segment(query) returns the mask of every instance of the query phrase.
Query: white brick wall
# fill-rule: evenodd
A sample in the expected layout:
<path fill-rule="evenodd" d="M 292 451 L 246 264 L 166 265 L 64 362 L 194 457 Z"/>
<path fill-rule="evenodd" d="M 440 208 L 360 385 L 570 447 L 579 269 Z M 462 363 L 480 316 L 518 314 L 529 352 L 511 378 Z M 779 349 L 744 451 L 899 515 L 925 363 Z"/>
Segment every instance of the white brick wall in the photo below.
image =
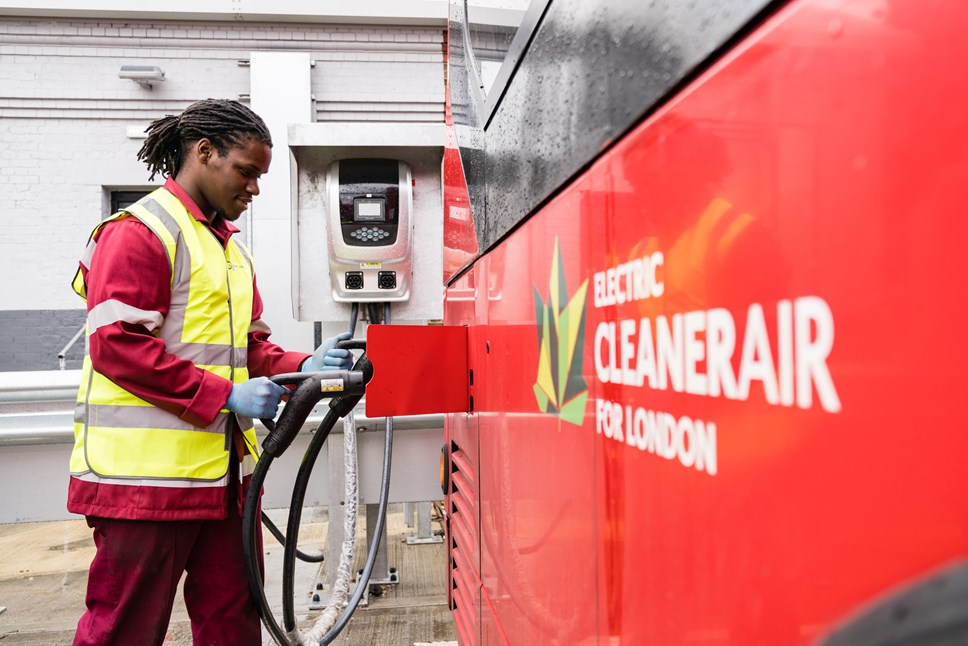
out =
<path fill-rule="evenodd" d="M 193 101 L 207 97 L 236 98 L 249 93 L 249 68 L 240 64 L 255 50 L 307 51 L 316 63 L 311 76 L 318 120 L 365 121 L 443 121 L 443 31 L 437 28 L 268 24 L 20 20 L 0 17 L 0 291 L 4 296 L 0 310 L 76 309 L 83 306 L 68 286 L 90 229 L 105 212 L 105 192 L 111 188 L 147 186 L 147 170 L 134 157 L 143 141 L 126 137 L 128 126 L 145 127 L 152 119 L 181 110 Z M 152 64 L 164 68 L 167 79 L 149 91 L 117 76 L 121 64 Z"/>
<path fill-rule="evenodd" d="M 90 230 L 103 214 L 103 183 L 111 183 L 111 168 L 131 164 L 141 142 L 126 139 L 123 121 L 64 118 L 2 118 L 0 122 L 0 257 L 0 290 L 5 296 L 1 309 L 70 309 L 84 306 L 70 289 L 69 284 Z M 147 173 L 141 171 L 138 182 L 147 186 Z"/>

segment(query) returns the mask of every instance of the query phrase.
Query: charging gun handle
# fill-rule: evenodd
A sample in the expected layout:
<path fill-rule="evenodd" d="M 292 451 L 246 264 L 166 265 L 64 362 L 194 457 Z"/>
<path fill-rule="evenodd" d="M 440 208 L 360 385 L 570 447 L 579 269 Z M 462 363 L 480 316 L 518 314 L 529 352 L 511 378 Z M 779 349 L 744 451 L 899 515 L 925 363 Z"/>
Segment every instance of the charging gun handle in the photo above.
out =
<path fill-rule="evenodd" d="M 364 373 L 360 371 L 327 371 L 310 373 L 288 373 L 272 377 L 272 381 L 280 385 L 289 385 L 298 384 L 288 400 L 277 422 L 263 418 L 263 423 L 270 431 L 262 446 L 264 452 L 273 457 L 278 457 L 291 445 L 313 408 L 320 399 L 338 394 L 343 395 L 360 394 L 364 392 L 366 381 Z"/>

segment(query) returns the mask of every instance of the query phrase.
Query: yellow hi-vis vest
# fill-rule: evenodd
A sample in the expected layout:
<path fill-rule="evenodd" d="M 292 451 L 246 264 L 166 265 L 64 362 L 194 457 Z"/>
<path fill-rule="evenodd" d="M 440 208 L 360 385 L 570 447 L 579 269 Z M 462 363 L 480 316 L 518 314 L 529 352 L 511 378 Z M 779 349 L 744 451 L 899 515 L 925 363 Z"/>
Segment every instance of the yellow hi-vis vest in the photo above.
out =
<path fill-rule="evenodd" d="M 248 380 L 247 349 L 253 298 L 253 265 L 247 250 L 231 238 L 225 249 L 205 224 L 197 221 L 174 195 L 162 187 L 98 225 L 93 231 L 81 264 L 88 268 L 96 245 L 93 235 L 108 222 L 130 215 L 141 221 L 159 238 L 168 255 L 171 271 L 171 302 L 168 314 L 162 322 L 160 315 L 110 301 L 99 304 L 88 313 L 87 335 L 103 325 L 121 320 L 141 322 L 166 343 L 166 351 L 237 384 Z M 75 441 L 70 463 L 71 476 L 82 480 L 117 485 L 175 487 L 223 486 L 228 483 L 230 412 L 223 409 L 208 428 L 198 428 L 124 390 L 93 369 L 89 353 L 85 355 L 75 414 Z M 251 454 L 243 459 L 242 474 L 252 473 L 258 443 L 251 418 L 235 416 Z M 79 270 L 72 284 L 76 292 L 86 300 L 85 282 Z"/>

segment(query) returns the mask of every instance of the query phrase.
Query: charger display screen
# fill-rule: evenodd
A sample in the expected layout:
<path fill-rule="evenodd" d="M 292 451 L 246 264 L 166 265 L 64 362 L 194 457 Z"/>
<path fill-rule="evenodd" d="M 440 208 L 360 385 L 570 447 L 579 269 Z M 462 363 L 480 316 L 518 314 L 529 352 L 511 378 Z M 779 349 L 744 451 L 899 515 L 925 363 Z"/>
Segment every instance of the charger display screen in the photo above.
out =
<path fill-rule="evenodd" d="M 354 222 L 383 222 L 386 220 L 385 213 L 385 198 L 358 198 L 354 200 Z"/>

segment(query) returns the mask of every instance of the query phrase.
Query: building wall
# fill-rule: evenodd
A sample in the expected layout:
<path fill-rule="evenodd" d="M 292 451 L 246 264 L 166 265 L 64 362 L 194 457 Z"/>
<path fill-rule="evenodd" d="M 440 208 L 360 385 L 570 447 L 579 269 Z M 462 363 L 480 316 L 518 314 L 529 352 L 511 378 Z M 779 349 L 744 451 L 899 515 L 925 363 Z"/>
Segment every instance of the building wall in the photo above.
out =
<path fill-rule="evenodd" d="M 442 122 L 443 118 L 443 27 L 270 24 L 226 22 L 162 22 L 24 19 L 2 17 L 0 25 L 0 251 L 0 372 L 57 368 L 56 353 L 73 335 L 83 318 L 83 305 L 69 286 L 90 230 L 108 211 L 110 190 L 150 188 L 146 168 L 136 160 L 143 130 L 152 119 L 180 111 L 195 100 L 211 97 L 248 100 L 250 88 L 249 61 L 252 51 L 308 52 L 312 61 L 311 78 L 315 118 L 320 121 Z M 156 65 L 165 70 L 166 79 L 149 90 L 117 76 L 122 64 Z M 68 368 L 79 366 L 80 347 L 69 355 Z M 270 321 L 292 316 L 281 310 L 265 313 Z M 260 288 L 289 291 L 289 285 L 267 285 L 260 280 Z M 275 142 L 277 159 L 285 142 Z"/>

